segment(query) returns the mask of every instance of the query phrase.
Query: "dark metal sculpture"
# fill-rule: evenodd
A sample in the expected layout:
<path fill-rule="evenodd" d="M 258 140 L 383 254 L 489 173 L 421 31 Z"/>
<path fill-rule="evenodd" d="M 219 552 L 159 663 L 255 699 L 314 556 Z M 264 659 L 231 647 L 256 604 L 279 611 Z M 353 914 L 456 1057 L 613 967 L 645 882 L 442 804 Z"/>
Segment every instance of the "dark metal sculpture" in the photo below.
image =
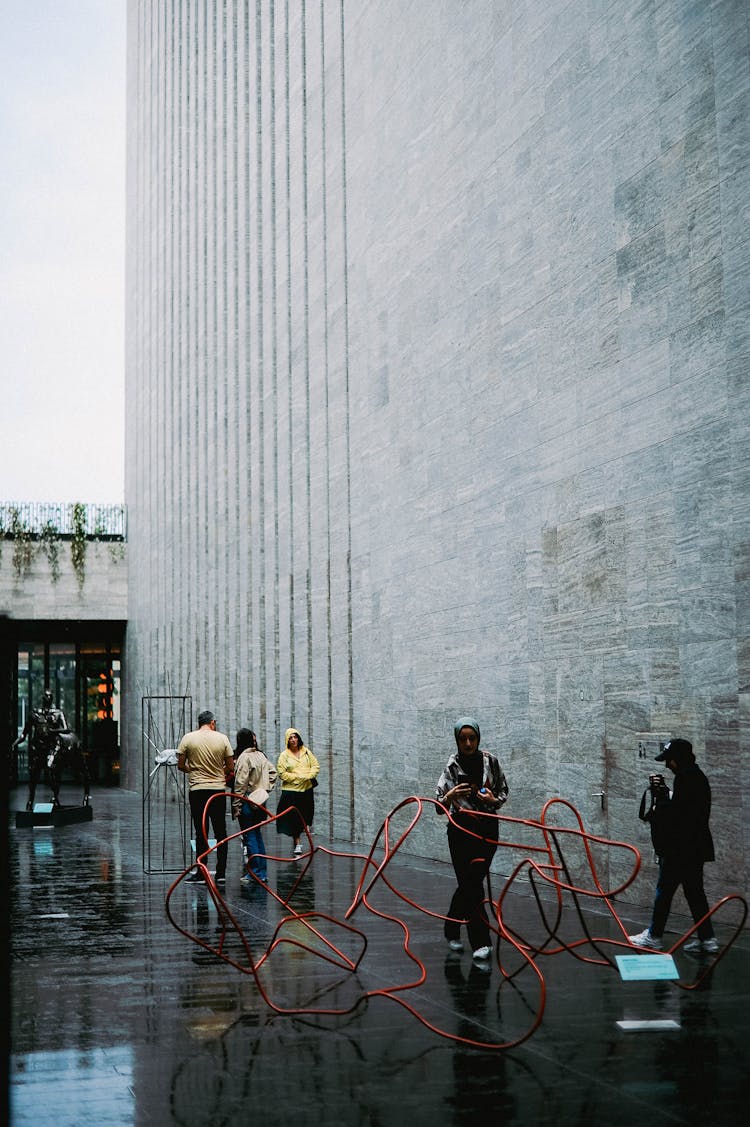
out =
<path fill-rule="evenodd" d="M 13 744 L 13 751 L 21 743 L 29 739 L 29 787 L 26 811 L 33 811 L 36 788 L 41 776 L 45 775 L 53 794 L 53 807 L 60 807 L 59 792 L 63 769 L 68 765 L 82 775 L 84 790 L 82 805 L 88 807 L 90 800 L 89 788 L 90 779 L 86 761 L 81 751 L 79 738 L 75 732 L 69 728 L 63 712 L 54 705 L 52 693 L 47 687 L 43 694 L 41 707 L 31 712 L 22 732 Z"/>

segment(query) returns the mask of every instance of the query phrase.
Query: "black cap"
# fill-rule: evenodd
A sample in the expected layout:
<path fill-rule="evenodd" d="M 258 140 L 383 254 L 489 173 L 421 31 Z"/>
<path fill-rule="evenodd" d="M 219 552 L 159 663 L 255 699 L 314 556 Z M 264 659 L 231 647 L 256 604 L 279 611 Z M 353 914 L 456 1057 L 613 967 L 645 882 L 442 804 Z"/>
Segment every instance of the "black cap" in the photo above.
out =
<path fill-rule="evenodd" d="M 686 759 L 691 758 L 693 754 L 692 745 L 689 741 L 679 738 L 671 740 L 664 744 L 659 754 L 655 757 L 655 761 L 660 762 L 665 762 L 669 759 L 673 759 L 678 762 L 682 762 Z"/>

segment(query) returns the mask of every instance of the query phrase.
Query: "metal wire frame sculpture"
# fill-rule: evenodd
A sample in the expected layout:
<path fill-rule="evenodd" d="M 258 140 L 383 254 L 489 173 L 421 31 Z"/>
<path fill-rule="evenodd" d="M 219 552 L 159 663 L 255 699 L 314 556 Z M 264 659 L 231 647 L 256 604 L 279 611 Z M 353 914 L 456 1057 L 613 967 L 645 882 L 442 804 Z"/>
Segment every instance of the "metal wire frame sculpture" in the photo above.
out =
<path fill-rule="evenodd" d="M 477 817 L 499 822 L 499 846 L 523 854 L 495 897 L 486 898 L 492 910 L 491 930 L 495 937 L 495 959 L 504 982 L 510 982 L 526 969 L 534 976 L 538 987 L 536 1007 L 525 1030 L 505 1041 L 480 1040 L 450 1032 L 429 1019 L 404 995 L 427 981 L 427 969 L 413 948 L 410 928 L 403 918 L 373 906 L 372 891 L 382 883 L 398 901 L 428 917 L 444 922 L 447 917 L 417 902 L 396 887 L 388 868 L 418 823 L 426 807 L 437 807 L 453 821 L 449 811 L 433 798 L 409 796 L 392 809 L 382 823 L 366 856 L 315 845 L 304 823 L 300 828 L 309 850 L 294 860 L 265 853 L 266 858 L 288 865 L 302 865 L 285 898 L 251 872 L 254 881 L 274 897 L 283 913 L 262 953 L 256 956 L 239 921 L 206 865 L 218 842 L 181 874 L 168 890 L 165 907 L 170 922 L 183 936 L 243 974 L 252 976 L 263 1000 L 273 1013 L 291 1016 L 312 1015 L 345 1016 L 367 999 L 378 997 L 395 1001 L 433 1034 L 481 1050 L 507 1050 L 522 1044 L 539 1028 L 545 1012 L 547 988 L 541 964 L 544 958 L 567 952 L 585 964 L 617 970 L 615 954 L 634 951 L 613 900 L 634 882 L 642 863 L 637 847 L 588 833 L 575 806 L 562 798 L 549 799 L 537 820 L 486 813 Z M 362 910 L 395 925 L 401 930 L 403 952 L 416 969 L 414 980 L 360 992 L 352 1004 L 340 1007 L 282 1006 L 272 999 L 260 974 L 280 945 L 290 944 L 354 976 L 367 956 L 368 934 L 349 921 Z M 290 902 L 316 856 L 324 854 L 333 859 L 362 860 L 361 875 L 343 919 L 315 910 L 296 911 Z M 210 943 L 178 924 L 172 909 L 172 898 L 186 876 L 197 865 L 219 915 L 218 941 Z M 545 938 L 536 944 L 505 922 L 503 908 L 520 878 L 528 881 Z M 740 909 L 728 940 L 691 983 L 675 982 L 678 988 L 695 991 L 732 946 L 744 926 L 748 910 L 746 901 L 738 894 L 728 894 L 712 906 L 704 919 L 712 917 L 731 904 Z M 604 889 L 594 854 L 594 848 L 620 849 L 631 855 L 632 869 L 616 888 Z M 603 906 L 619 937 L 592 934 L 583 904 L 594 901 Z M 581 933 L 572 940 L 562 939 L 561 928 L 566 899 L 572 903 Z M 572 843 L 581 849 L 589 886 L 574 880 L 569 856 Z M 702 919 L 676 940 L 665 954 L 677 952 L 697 931 Z M 530 830 L 540 839 L 537 845 L 504 836 Z M 411 815 L 405 829 L 394 833 L 395 819 L 406 812 Z M 572 817 L 573 825 L 554 824 L 553 814 L 562 812 Z M 274 825 L 279 817 L 262 808 L 268 816 L 256 829 Z M 505 947 L 517 957 L 512 968 L 500 956 Z M 244 960 L 239 961 L 229 938 L 238 939 Z M 353 956 L 338 945 L 345 939 L 357 949 Z M 326 932 L 325 924 L 341 933 L 337 944 Z M 288 924 L 293 921 L 303 925 L 300 933 L 289 934 Z M 224 839 L 228 842 L 243 834 L 242 829 Z M 482 843 L 483 834 L 464 830 Z M 208 827 L 208 804 L 204 816 L 204 835 Z M 545 901 L 541 891 L 551 892 L 551 900 Z M 211 800 L 226 801 L 223 794 Z"/>

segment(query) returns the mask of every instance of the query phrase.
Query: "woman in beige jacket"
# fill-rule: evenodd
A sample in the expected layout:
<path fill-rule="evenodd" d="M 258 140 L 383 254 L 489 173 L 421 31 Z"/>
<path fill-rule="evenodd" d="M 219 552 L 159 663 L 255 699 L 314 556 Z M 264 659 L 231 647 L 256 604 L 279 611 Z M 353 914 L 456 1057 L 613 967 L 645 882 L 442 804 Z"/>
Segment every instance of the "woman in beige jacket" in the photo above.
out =
<path fill-rule="evenodd" d="M 234 794 L 244 795 L 244 801 L 236 798 L 232 800 L 233 814 L 238 820 L 241 828 L 247 831 L 243 836 L 247 852 L 249 870 L 263 882 L 267 883 L 267 866 L 264 842 L 258 824 L 266 820 L 269 815 L 264 806 L 277 778 L 276 769 L 258 746 L 255 734 L 251 729 L 241 728 L 237 733 L 235 756 L 235 778 L 233 788 Z M 254 883 L 252 876 L 247 871 L 241 879 L 245 883 Z"/>

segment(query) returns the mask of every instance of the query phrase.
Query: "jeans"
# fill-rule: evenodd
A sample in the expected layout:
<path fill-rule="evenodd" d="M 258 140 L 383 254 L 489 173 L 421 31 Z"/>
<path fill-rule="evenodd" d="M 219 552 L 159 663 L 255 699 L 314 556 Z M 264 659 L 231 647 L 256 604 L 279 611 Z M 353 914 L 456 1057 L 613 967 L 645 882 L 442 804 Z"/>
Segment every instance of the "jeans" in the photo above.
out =
<path fill-rule="evenodd" d="M 238 821 L 241 829 L 248 831 L 242 835 L 247 849 L 250 869 L 261 881 L 267 883 L 267 865 L 263 840 L 261 830 L 255 827 L 266 819 L 267 815 L 260 811 L 247 815 L 241 811 L 238 816 Z"/>

